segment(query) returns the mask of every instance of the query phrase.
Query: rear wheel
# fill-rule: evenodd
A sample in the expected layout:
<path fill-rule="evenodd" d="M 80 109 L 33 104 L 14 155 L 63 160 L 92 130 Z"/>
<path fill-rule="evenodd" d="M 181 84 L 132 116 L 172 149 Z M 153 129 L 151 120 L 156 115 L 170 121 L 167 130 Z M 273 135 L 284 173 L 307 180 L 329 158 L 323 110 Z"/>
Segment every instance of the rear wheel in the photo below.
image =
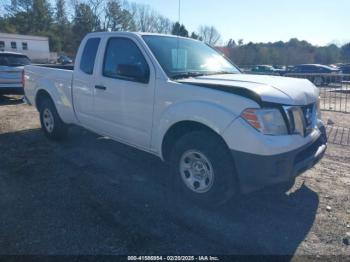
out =
<path fill-rule="evenodd" d="M 238 192 L 238 184 L 235 176 L 233 160 L 226 145 L 217 135 L 210 132 L 196 131 L 182 136 L 172 150 L 171 159 L 175 189 L 175 194 L 185 200 L 195 201 L 197 204 L 207 206 L 219 205 L 229 200 L 234 193 Z"/>
<path fill-rule="evenodd" d="M 66 124 L 62 121 L 57 112 L 56 108 L 51 99 L 47 98 L 40 103 L 39 109 L 41 125 L 42 129 L 47 137 L 52 140 L 60 140 L 66 137 L 68 130 L 68 128 Z"/>

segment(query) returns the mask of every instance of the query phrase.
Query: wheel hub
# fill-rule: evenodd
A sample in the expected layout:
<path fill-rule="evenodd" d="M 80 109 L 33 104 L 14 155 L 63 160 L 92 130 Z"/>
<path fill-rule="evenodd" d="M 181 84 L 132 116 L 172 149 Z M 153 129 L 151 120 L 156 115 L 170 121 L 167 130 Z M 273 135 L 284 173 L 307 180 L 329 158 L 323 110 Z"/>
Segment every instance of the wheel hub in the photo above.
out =
<path fill-rule="evenodd" d="M 54 120 L 53 116 L 51 112 L 47 107 L 43 112 L 43 122 L 44 126 L 47 131 L 47 132 L 51 133 L 53 131 L 54 127 Z"/>
<path fill-rule="evenodd" d="M 194 192 L 199 193 L 204 193 L 208 192 L 211 188 L 213 184 L 214 180 L 214 173 L 211 162 L 209 160 L 203 153 L 195 150 L 191 150 L 184 153 L 180 161 L 180 171 L 183 181 L 188 188 Z"/>

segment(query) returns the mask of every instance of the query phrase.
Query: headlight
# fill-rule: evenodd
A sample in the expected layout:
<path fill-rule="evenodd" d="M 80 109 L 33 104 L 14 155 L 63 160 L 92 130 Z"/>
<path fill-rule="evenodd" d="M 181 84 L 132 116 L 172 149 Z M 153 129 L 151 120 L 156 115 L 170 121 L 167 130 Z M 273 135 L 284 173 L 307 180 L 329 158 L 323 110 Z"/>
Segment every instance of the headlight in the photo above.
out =
<path fill-rule="evenodd" d="M 289 134 L 283 117 L 280 111 L 277 109 L 271 108 L 273 109 L 247 109 L 242 112 L 241 117 L 249 123 L 253 127 L 262 133 L 268 135 L 284 135 Z"/>

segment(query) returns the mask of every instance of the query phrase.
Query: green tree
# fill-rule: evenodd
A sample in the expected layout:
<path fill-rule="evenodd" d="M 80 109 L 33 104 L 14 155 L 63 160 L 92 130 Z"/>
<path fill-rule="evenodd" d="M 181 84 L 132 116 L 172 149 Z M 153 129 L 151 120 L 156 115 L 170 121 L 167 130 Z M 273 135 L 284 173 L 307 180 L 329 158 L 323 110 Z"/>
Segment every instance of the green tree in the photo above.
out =
<path fill-rule="evenodd" d="M 55 15 L 55 21 L 56 23 L 61 25 L 65 25 L 69 23 L 67 16 L 66 9 L 66 5 L 65 0 L 56 0 Z"/>
<path fill-rule="evenodd" d="M 231 39 L 227 42 L 226 47 L 229 48 L 233 48 L 237 45 L 235 41 L 236 40 Z"/>
<path fill-rule="evenodd" d="M 341 48 L 341 52 L 342 60 L 345 62 L 349 63 L 350 61 L 350 43 L 348 43 L 344 45 Z"/>
<path fill-rule="evenodd" d="M 187 30 L 184 25 L 179 23 L 180 22 L 177 22 L 173 25 L 171 33 L 173 35 L 181 36 L 186 37 L 190 36 L 189 35 L 189 34 Z"/>
<path fill-rule="evenodd" d="M 84 37 L 87 34 L 94 31 L 99 31 L 100 29 L 99 19 L 95 16 L 92 10 L 89 5 L 82 3 L 76 5 L 75 10 L 75 15 L 73 21 L 72 31 L 73 35 L 73 45 L 76 50 L 79 46 L 81 41 Z"/>
<path fill-rule="evenodd" d="M 53 14 L 51 7 L 48 1 L 46 0 L 33 0 L 33 6 L 31 14 L 32 18 L 32 23 L 30 31 L 31 33 L 42 32 L 48 32 L 51 28 L 51 27 L 53 20 L 52 18 Z"/>
<path fill-rule="evenodd" d="M 8 33 L 7 28 L 10 28 L 9 27 L 13 29 L 15 28 L 15 30 L 11 30 L 9 31 L 25 34 L 30 33 L 33 22 L 32 12 L 33 10 L 33 0 L 11 0 L 10 4 L 6 5 L 5 10 L 7 11 L 6 18 L 5 27 L 1 30 L 6 30 Z"/>
<path fill-rule="evenodd" d="M 136 27 L 131 13 L 127 10 L 122 7 L 122 5 L 119 0 L 109 0 L 106 5 L 105 10 L 105 19 L 103 27 L 104 32 L 105 31 L 134 31 Z"/>
<path fill-rule="evenodd" d="M 199 35 L 194 32 L 192 32 L 190 37 L 193 39 L 199 40 L 202 41 L 202 40 Z"/>
<path fill-rule="evenodd" d="M 58 43 L 53 44 L 53 51 L 62 51 L 70 53 L 73 51 L 73 47 L 71 39 L 72 39 L 71 25 L 68 19 L 66 9 L 66 5 L 65 0 L 57 0 L 56 2 L 54 19 L 54 23 L 52 27 L 52 32 L 50 36 L 49 36 L 52 41 L 56 41 L 60 42 Z"/>
<path fill-rule="evenodd" d="M 9 33 L 15 33 L 17 32 L 16 28 L 13 24 L 9 23 L 9 19 L 5 17 L 0 17 L 0 32 Z"/>

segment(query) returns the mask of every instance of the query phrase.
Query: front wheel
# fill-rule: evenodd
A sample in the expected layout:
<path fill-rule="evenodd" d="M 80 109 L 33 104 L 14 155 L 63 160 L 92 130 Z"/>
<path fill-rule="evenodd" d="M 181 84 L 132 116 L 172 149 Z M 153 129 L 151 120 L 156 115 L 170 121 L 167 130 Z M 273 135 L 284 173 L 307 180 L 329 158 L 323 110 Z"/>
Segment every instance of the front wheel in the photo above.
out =
<path fill-rule="evenodd" d="M 41 102 L 41 103 L 39 107 L 40 118 L 41 124 L 42 129 L 47 137 L 52 140 L 60 140 L 67 136 L 68 129 L 67 125 L 63 122 L 58 114 L 55 106 L 52 101 L 52 100 L 48 98 Z"/>
<path fill-rule="evenodd" d="M 181 197 L 195 202 L 200 205 L 214 206 L 222 204 L 231 198 L 238 190 L 238 184 L 235 174 L 233 161 L 229 151 L 226 145 L 219 136 L 210 132 L 196 131 L 185 135 L 178 141 L 172 151 L 171 160 L 175 189 L 174 193 Z"/>

